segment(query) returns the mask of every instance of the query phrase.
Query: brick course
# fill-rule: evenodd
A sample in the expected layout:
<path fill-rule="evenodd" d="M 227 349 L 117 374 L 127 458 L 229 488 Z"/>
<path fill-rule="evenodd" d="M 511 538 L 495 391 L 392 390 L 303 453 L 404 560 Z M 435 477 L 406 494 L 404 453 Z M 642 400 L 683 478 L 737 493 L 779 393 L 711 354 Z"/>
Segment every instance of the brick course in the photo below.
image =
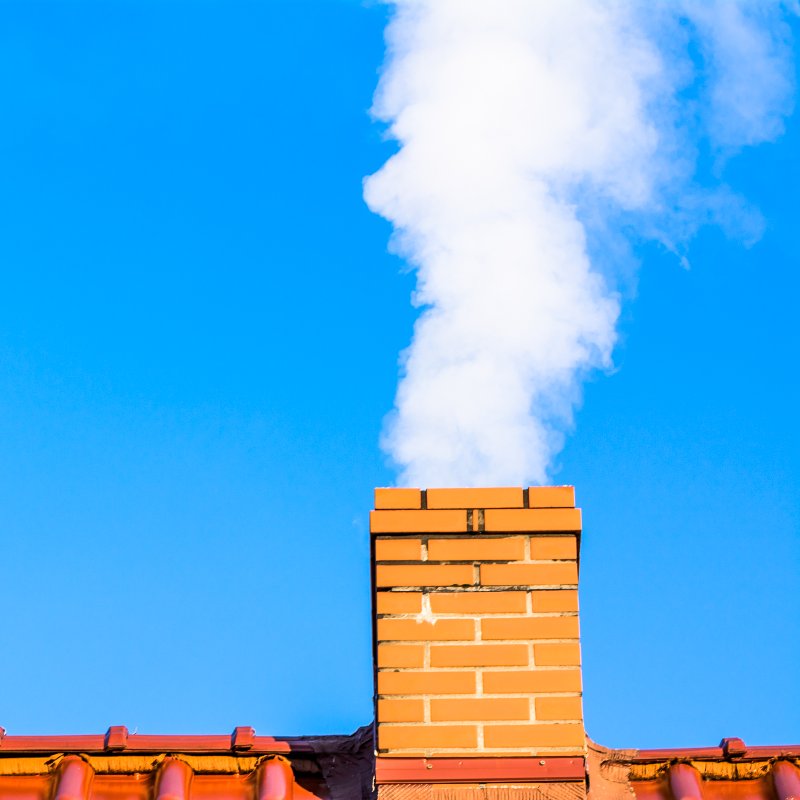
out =
<path fill-rule="evenodd" d="M 521 536 L 496 538 L 489 538 L 474 536 L 458 538 L 433 539 L 428 542 L 428 559 L 434 561 L 517 561 L 525 558 L 525 538 Z"/>
<path fill-rule="evenodd" d="M 474 583 L 474 571 L 471 565 L 437 565 L 428 563 L 417 565 L 377 565 L 376 570 L 376 583 L 378 587 L 428 587 L 470 585 Z"/>
<path fill-rule="evenodd" d="M 378 644 L 377 651 L 377 664 L 379 668 L 384 667 L 400 668 L 407 667 L 411 668 L 424 666 L 425 656 L 425 648 L 421 645 L 410 645 Z"/>
<path fill-rule="evenodd" d="M 378 714 L 383 722 L 424 722 L 424 701 L 421 699 L 380 699 L 378 702 Z"/>
<path fill-rule="evenodd" d="M 442 750 L 455 749 L 469 750 L 477 747 L 477 727 L 473 725 L 424 726 L 420 725 L 380 725 L 378 731 L 378 744 L 379 750 L 393 750 L 397 751 L 405 749 L 417 750 L 421 748 Z"/>
<path fill-rule="evenodd" d="M 466 667 L 489 666 L 529 666 L 529 650 L 525 644 L 477 644 L 472 646 L 458 645 L 430 645 L 430 667 Z"/>
<path fill-rule="evenodd" d="M 577 590 L 549 590 L 547 591 L 536 591 L 531 593 L 532 601 L 532 611 L 543 613 L 550 612 L 578 612 L 578 595 Z"/>
<path fill-rule="evenodd" d="M 559 562 L 557 563 L 509 563 L 505 564 L 489 563 L 480 565 L 480 583 L 485 586 L 519 586 L 523 585 L 538 586 L 548 586 L 577 585 L 577 562 Z"/>
<path fill-rule="evenodd" d="M 527 698 L 476 698 L 472 699 L 430 699 L 430 706 L 431 721 L 482 721 L 521 720 L 528 721 L 530 717 L 530 704 Z"/>
<path fill-rule="evenodd" d="M 535 712 L 537 720 L 578 720 L 582 719 L 582 712 L 581 699 L 578 697 L 539 697 L 535 699 Z"/>
<path fill-rule="evenodd" d="M 484 729 L 484 738 L 487 747 L 509 748 L 514 747 L 521 747 L 537 748 L 537 752 L 541 752 L 541 748 L 571 748 L 582 749 L 584 745 L 584 733 L 582 724 L 563 724 L 513 725 L 487 725 Z"/>
<path fill-rule="evenodd" d="M 443 489 L 427 489 L 427 509 L 523 508 L 524 492 L 522 488 L 513 487 L 505 488 Z"/>
<path fill-rule="evenodd" d="M 503 532 L 530 532 L 579 531 L 581 527 L 581 515 L 578 509 L 549 509 L 486 509 L 485 514 L 485 530 Z"/>
<path fill-rule="evenodd" d="M 373 533 L 417 533 L 427 532 L 433 529 L 440 532 L 467 532 L 467 516 L 464 510 L 375 510 L 370 514 L 371 529 Z"/>
<path fill-rule="evenodd" d="M 421 497 L 422 493 L 419 489 L 395 488 L 375 488 L 375 509 L 421 509 Z"/>
<path fill-rule="evenodd" d="M 421 592 L 397 592 L 379 591 L 376 595 L 376 610 L 378 614 L 419 614 L 422 609 L 422 598 L 423 596 Z"/>
<path fill-rule="evenodd" d="M 459 672 L 441 671 L 383 670 L 378 673 L 377 680 L 377 687 L 379 695 L 421 695 L 475 694 L 477 673 L 471 670 Z"/>
<path fill-rule="evenodd" d="M 577 540 L 575 536 L 550 536 L 534 538 L 531 542 L 531 558 L 535 560 L 577 560 Z"/>
<path fill-rule="evenodd" d="M 473 615 L 503 613 L 525 613 L 527 605 L 527 593 L 522 591 L 506 592 L 500 590 L 490 592 L 436 592 L 428 594 L 431 610 L 435 614 L 460 614 Z"/>
<path fill-rule="evenodd" d="M 580 666 L 580 650 L 578 644 L 549 644 L 538 644 L 534 645 L 534 657 L 536 666 Z"/>
<path fill-rule="evenodd" d="M 575 507 L 574 487 L 570 486 L 561 486 L 559 487 L 532 487 L 528 488 L 529 508 L 571 508 Z"/>
<path fill-rule="evenodd" d="M 581 675 L 578 669 L 541 669 L 537 670 L 513 671 L 494 672 L 485 670 L 482 674 L 483 691 L 490 694 L 517 693 L 531 694 L 565 692 L 576 693 L 581 691 Z"/>
<path fill-rule="evenodd" d="M 576 616 L 561 616 L 533 617 L 527 617 L 485 619 L 481 621 L 481 635 L 483 640 L 550 639 L 578 639 L 578 620 Z"/>
<path fill-rule="evenodd" d="M 422 556 L 421 543 L 420 539 L 395 538 L 377 540 L 375 544 L 375 556 L 377 561 L 420 561 Z"/>
<path fill-rule="evenodd" d="M 377 632 L 379 641 L 443 641 L 474 640 L 476 633 L 474 620 L 469 619 L 444 619 L 433 621 L 422 621 L 414 619 L 400 619 L 382 618 L 377 621 Z"/>

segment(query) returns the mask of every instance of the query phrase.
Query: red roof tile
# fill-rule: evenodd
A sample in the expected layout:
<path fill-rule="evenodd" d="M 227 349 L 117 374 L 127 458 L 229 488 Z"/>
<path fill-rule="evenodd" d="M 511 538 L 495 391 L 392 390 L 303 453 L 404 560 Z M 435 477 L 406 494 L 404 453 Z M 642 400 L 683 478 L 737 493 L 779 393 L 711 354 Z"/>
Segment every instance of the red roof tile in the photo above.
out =
<path fill-rule="evenodd" d="M 362 729 L 352 736 L 274 738 L 256 735 L 252 728 L 237 728 L 231 736 L 156 736 L 128 733 L 123 726 L 114 726 L 103 735 L 75 736 L 6 736 L 0 728 L 0 800 L 190 800 L 337 800 L 362 800 L 369 796 L 373 771 L 371 728 Z"/>
<path fill-rule="evenodd" d="M 800 796 L 800 745 L 748 747 L 741 739 L 731 738 L 722 740 L 719 747 L 614 751 L 589 743 L 589 800 L 684 800 L 798 800 Z"/>

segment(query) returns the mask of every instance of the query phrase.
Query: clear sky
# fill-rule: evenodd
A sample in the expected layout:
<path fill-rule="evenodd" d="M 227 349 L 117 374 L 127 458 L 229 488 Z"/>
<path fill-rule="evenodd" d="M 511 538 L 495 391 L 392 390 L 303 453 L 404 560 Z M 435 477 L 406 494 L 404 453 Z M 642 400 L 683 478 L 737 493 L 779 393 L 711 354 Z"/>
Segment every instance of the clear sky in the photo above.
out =
<path fill-rule="evenodd" d="M 363 204 L 362 181 L 394 151 L 368 113 L 382 58 L 386 8 L 342 0 L 238 2 L 9 1 L 0 5 L 0 165 L 0 587 L 0 724 L 13 734 L 93 732 L 119 723 L 142 732 L 221 732 L 250 723 L 262 734 L 346 733 L 372 719 L 367 516 L 374 487 L 395 480 L 376 443 L 396 387 L 397 354 L 411 340 L 413 278 L 385 248 L 391 227 Z M 689 271 L 656 245 L 641 245 L 639 286 L 625 299 L 615 372 L 592 380 L 553 478 L 574 485 L 584 513 L 581 588 L 586 723 L 590 736 L 609 746 L 711 745 L 728 735 L 756 744 L 800 741 L 800 458 L 798 347 L 800 124 L 793 117 L 779 142 L 744 152 L 729 163 L 724 177 L 762 210 L 766 233 L 751 249 L 708 227 L 691 243 Z"/>

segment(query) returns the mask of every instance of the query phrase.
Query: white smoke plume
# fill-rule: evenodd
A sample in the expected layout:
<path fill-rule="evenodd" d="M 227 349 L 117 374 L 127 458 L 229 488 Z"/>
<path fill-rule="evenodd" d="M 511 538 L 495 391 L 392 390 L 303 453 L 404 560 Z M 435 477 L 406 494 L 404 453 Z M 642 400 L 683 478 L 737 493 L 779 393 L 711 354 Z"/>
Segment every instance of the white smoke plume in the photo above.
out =
<path fill-rule="evenodd" d="M 759 237 L 759 216 L 725 186 L 710 188 L 694 178 L 701 147 L 720 164 L 738 149 L 779 136 L 794 95 L 786 7 L 776 2 L 721 0 L 675 0 L 669 3 L 604 0 L 396 0 L 386 35 L 387 56 L 373 108 L 399 149 L 364 185 L 367 204 L 394 224 L 393 246 L 417 272 L 416 304 L 423 308 L 404 356 L 394 412 L 388 417 L 382 445 L 400 470 L 400 485 L 495 485 L 545 482 L 581 394 L 581 382 L 591 370 L 610 368 L 620 306 L 617 255 L 625 250 L 615 229 L 657 239 L 677 253 L 700 224 L 717 220 L 749 241 Z"/>

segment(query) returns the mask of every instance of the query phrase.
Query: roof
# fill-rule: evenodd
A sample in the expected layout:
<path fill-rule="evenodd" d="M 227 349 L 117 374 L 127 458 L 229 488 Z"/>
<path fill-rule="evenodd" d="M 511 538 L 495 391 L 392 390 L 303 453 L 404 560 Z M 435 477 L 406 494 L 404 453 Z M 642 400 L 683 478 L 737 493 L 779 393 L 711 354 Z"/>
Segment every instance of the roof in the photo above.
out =
<path fill-rule="evenodd" d="M 800 745 L 770 746 L 748 746 L 739 738 L 723 739 L 718 747 L 641 750 L 609 750 L 590 742 L 588 763 L 589 781 L 589 800 L 701 800 L 800 800 Z"/>
<path fill-rule="evenodd" d="M 349 736 L 289 737 L 257 736 L 251 727 L 239 727 L 230 735 L 159 736 L 129 733 L 123 726 L 112 726 L 104 734 L 76 736 L 7 736 L 0 728 L 0 800 L 190 800 L 355 800 L 372 798 L 375 763 L 372 752 L 373 730 L 368 726 Z M 741 739 L 729 738 L 716 747 L 642 750 L 612 750 L 588 741 L 588 800 L 800 800 L 800 745 L 748 747 Z M 444 759 L 442 764 L 423 764 L 432 783 L 447 781 L 452 796 L 471 795 L 455 788 L 454 784 L 472 780 L 468 760 Z M 575 780 L 580 775 L 562 774 L 565 759 L 551 759 L 552 765 L 545 764 L 537 778 L 539 795 L 550 797 L 542 782 Z M 408 759 L 399 759 L 396 774 L 384 778 L 406 785 L 421 778 L 404 774 L 409 768 Z M 503 774 L 497 780 L 517 782 L 518 777 Z M 434 777 L 432 767 L 445 769 Z"/>
<path fill-rule="evenodd" d="M 349 736 L 293 737 L 280 738 L 256 735 L 252 728 L 239 727 L 230 735 L 157 736 L 130 733 L 123 726 L 112 726 L 105 734 L 68 736 L 6 736 L 0 728 L 0 800 L 175 800 L 212 800 L 361 800 L 370 796 L 373 770 L 371 727 L 364 728 Z"/>

